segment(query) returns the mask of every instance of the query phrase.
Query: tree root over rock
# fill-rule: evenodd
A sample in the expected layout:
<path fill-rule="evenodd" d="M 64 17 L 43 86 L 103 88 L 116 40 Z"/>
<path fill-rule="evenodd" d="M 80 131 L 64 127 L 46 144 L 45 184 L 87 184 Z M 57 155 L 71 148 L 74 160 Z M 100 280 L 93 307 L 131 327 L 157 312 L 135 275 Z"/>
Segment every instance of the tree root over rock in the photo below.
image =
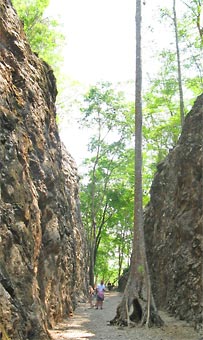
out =
<path fill-rule="evenodd" d="M 110 325 L 129 326 L 134 326 L 138 325 L 142 326 L 145 325 L 149 327 L 156 326 L 156 327 L 160 327 L 164 325 L 163 321 L 159 315 L 157 310 L 151 305 L 150 308 L 150 313 L 148 317 L 147 309 L 147 305 L 146 301 L 136 297 L 129 299 L 128 297 L 124 296 L 121 302 L 117 307 L 116 316 L 110 321 Z"/>

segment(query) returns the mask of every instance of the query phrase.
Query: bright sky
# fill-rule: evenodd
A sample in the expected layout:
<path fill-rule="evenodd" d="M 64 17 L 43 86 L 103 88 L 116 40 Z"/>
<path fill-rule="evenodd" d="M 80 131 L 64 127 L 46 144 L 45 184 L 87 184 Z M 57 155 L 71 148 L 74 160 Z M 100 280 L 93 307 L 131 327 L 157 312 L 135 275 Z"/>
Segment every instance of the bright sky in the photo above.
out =
<path fill-rule="evenodd" d="M 114 81 L 128 80 L 134 78 L 134 60 L 135 38 L 134 18 L 135 14 L 135 0 L 51 0 L 50 8 L 53 8 L 53 12 L 58 12 L 61 17 L 60 21 L 64 22 L 64 30 L 67 40 L 67 45 L 65 51 L 65 71 L 74 79 L 84 82 L 94 82 L 102 79 Z"/>
<path fill-rule="evenodd" d="M 49 8 L 50 14 L 56 16 L 58 21 L 64 25 L 64 31 L 67 43 L 64 52 L 64 60 L 65 58 L 64 71 L 75 80 L 86 83 L 93 83 L 100 80 L 120 81 L 134 79 L 135 75 L 135 16 L 136 0 L 50 0 L 50 4 Z M 150 43 L 150 36 L 152 40 L 152 34 L 150 30 L 146 31 L 148 26 L 157 26 L 155 16 L 159 17 L 158 6 L 168 7 L 172 8 L 172 0 L 142 0 L 147 3 L 142 6 L 142 21 L 143 33 L 142 40 L 144 44 Z M 156 40 L 155 44 L 160 43 L 167 43 L 167 27 L 157 32 Z M 143 64 L 147 59 L 147 55 L 143 52 Z M 176 1 L 178 5 L 182 1 Z"/>
<path fill-rule="evenodd" d="M 63 24 L 67 43 L 64 52 L 64 68 L 63 73 L 72 79 L 85 84 L 94 84 L 98 81 L 102 80 L 116 82 L 135 79 L 135 12 L 136 0 L 50 0 L 49 14 L 56 16 L 58 21 Z M 68 149 L 79 164 L 84 155 L 85 139 L 83 140 L 82 132 L 78 131 L 72 120 L 71 127 L 61 127 L 61 137 Z M 163 4 L 163 0 L 146 0 L 146 5 L 142 5 L 142 12 L 144 31 L 143 39 L 145 47 L 151 44 L 152 36 L 147 27 L 155 22 L 154 15 L 157 9 L 157 5 Z M 148 46 L 148 52 L 143 53 L 143 66 L 148 65 L 145 72 L 149 71 L 152 72 L 155 67 L 155 60 L 149 61 L 150 55 L 150 51 Z M 154 44 L 162 42 L 168 42 L 166 38 L 167 34 L 167 27 L 166 30 L 158 32 L 157 40 Z M 171 0 L 165 0 L 163 5 L 172 4 Z M 78 138 L 78 132 L 80 137 Z"/>

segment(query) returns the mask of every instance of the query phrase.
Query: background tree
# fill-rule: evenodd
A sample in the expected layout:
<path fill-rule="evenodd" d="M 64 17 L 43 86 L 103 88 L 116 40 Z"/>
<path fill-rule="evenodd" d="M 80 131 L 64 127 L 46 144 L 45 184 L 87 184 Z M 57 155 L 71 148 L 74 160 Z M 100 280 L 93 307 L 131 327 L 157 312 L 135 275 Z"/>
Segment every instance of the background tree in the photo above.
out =
<path fill-rule="evenodd" d="M 175 38 L 175 48 L 176 52 L 173 54 L 176 54 L 177 67 L 174 69 L 177 70 L 177 76 L 174 77 L 173 82 L 175 83 L 177 77 L 178 88 L 179 94 L 179 110 L 181 126 L 182 127 L 184 123 L 184 115 L 185 115 L 184 111 L 184 107 L 183 88 L 182 78 L 181 65 L 180 55 L 179 40 L 179 34 L 177 18 L 176 9 L 176 0 L 173 0 L 172 9 L 172 13 L 167 9 L 161 9 L 162 17 L 166 17 L 170 19 L 174 28 Z M 168 50 L 167 54 L 171 55 L 172 53 Z"/>
<path fill-rule="evenodd" d="M 203 28 L 201 19 L 202 11 L 202 0 L 192 0 L 188 1 L 186 0 L 182 0 L 182 1 L 189 9 L 191 14 L 192 20 L 195 23 L 198 30 L 201 46 L 203 43 Z"/>
<path fill-rule="evenodd" d="M 86 226 L 89 249 L 89 271 L 91 284 L 94 284 L 95 272 L 95 267 L 97 262 L 98 251 L 100 246 L 100 254 L 102 254 L 102 244 L 104 250 L 104 241 L 107 252 L 106 255 L 110 255 L 113 241 L 115 238 L 115 227 L 117 231 L 119 226 L 125 222 L 118 210 L 123 208 L 118 204 L 124 201 L 121 199 L 122 193 L 126 195 L 130 194 L 129 186 L 120 191 L 122 186 L 122 182 L 126 181 L 126 173 L 124 169 L 127 165 L 127 160 L 125 151 L 132 135 L 131 126 L 131 109 L 125 102 L 122 93 L 113 89 L 111 83 L 102 83 L 91 87 L 86 96 L 84 105 L 82 109 L 83 117 L 82 122 L 87 128 L 91 128 L 92 134 L 89 144 L 89 149 L 90 157 L 85 160 L 85 164 L 87 171 L 83 176 L 81 191 L 81 205 L 84 225 Z M 112 245 L 107 249 L 107 244 Z"/>
<path fill-rule="evenodd" d="M 173 0 L 173 19 L 175 35 L 176 49 L 177 62 L 178 72 L 178 78 L 179 94 L 180 112 L 181 127 L 184 123 L 184 114 L 185 116 L 184 109 L 184 104 L 183 91 L 182 80 L 181 65 L 180 56 L 178 31 L 177 21 L 176 8 L 176 0 Z"/>
<path fill-rule="evenodd" d="M 33 52 L 37 53 L 42 59 L 52 66 L 57 76 L 59 76 L 59 67 L 62 60 L 62 54 L 61 49 L 64 43 L 64 38 L 63 34 L 59 31 L 59 23 L 55 20 L 46 17 L 45 12 L 49 4 L 50 0 L 12 0 L 13 5 L 15 8 L 23 24 L 25 32 Z"/>
<path fill-rule="evenodd" d="M 144 111 L 143 142 L 144 147 L 143 154 L 145 159 L 144 180 L 144 190 L 147 191 L 150 185 L 153 174 L 156 170 L 156 165 L 161 162 L 170 150 L 175 146 L 181 131 L 180 107 L 187 113 L 193 104 L 194 98 L 202 92 L 202 84 L 203 65 L 201 61 L 202 57 L 202 46 L 198 27 L 202 27 L 199 21 L 201 13 L 202 0 L 181 1 L 186 5 L 182 7 L 185 11 L 175 13 L 176 20 L 176 25 L 174 23 L 174 2 L 169 3 L 167 8 L 162 7 L 160 11 L 161 15 L 160 28 L 167 25 L 168 33 L 171 28 L 171 41 L 168 46 L 161 50 L 156 57 L 160 65 L 157 72 L 154 76 L 149 78 L 148 89 L 145 88 L 145 92 L 143 96 L 143 113 Z M 180 58 L 181 74 L 181 81 L 179 80 L 178 75 L 176 39 L 174 39 L 174 29 L 176 27 L 178 36 L 178 46 Z M 182 106 L 180 104 L 181 100 L 179 95 L 179 102 L 177 95 L 181 84 L 182 90 L 184 97 L 184 102 Z M 161 21 L 164 17 L 164 22 Z"/>

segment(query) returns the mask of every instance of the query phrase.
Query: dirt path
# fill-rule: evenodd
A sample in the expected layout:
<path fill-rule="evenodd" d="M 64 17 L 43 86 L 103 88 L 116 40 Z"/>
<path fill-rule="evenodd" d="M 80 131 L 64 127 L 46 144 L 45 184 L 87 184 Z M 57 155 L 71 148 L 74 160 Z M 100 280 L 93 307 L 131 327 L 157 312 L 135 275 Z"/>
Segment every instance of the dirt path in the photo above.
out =
<path fill-rule="evenodd" d="M 116 292 L 106 293 L 103 310 L 95 310 L 94 308 L 90 308 L 88 303 L 84 303 L 79 306 L 72 317 L 57 325 L 54 330 L 49 332 L 54 340 L 131 340 L 203 340 L 203 334 L 198 333 L 192 328 L 188 326 L 185 322 L 174 319 L 164 314 L 161 314 L 165 321 L 165 326 L 161 328 L 154 328 L 148 329 L 144 327 L 138 327 L 132 328 L 124 327 L 124 328 L 113 326 L 109 326 L 109 321 L 114 318 L 116 312 L 116 308 L 121 298 L 121 294 Z"/>

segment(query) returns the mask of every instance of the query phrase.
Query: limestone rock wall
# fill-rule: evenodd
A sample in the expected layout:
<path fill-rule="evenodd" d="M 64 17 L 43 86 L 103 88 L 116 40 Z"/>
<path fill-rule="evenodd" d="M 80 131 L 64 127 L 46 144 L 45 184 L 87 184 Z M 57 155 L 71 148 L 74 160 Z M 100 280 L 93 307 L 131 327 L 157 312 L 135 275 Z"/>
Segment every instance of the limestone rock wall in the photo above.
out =
<path fill-rule="evenodd" d="M 147 253 L 153 286 L 153 290 L 157 304 L 161 308 L 167 308 L 173 315 L 191 322 L 195 325 L 201 325 L 203 321 L 203 185 L 202 181 L 203 175 L 203 94 L 197 98 L 193 108 L 186 118 L 182 133 L 177 146 L 173 149 L 162 163 L 158 167 L 151 189 L 151 200 L 145 212 L 145 229 Z"/>
<path fill-rule="evenodd" d="M 61 144 L 55 119 L 55 100 L 57 93 L 54 75 L 49 66 L 40 60 L 31 51 L 24 34 L 22 27 L 9 0 L 0 0 L 0 160 L 1 178 L 0 221 L 0 331 L 6 336 L 13 340 L 31 339 L 36 340 L 49 339 L 48 328 L 63 317 L 68 315 L 74 308 L 78 299 L 83 298 L 87 288 L 85 253 L 85 237 L 80 215 L 80 211 L 78 195 L 78 178 L 76 166 L 72 158 Z"/>

